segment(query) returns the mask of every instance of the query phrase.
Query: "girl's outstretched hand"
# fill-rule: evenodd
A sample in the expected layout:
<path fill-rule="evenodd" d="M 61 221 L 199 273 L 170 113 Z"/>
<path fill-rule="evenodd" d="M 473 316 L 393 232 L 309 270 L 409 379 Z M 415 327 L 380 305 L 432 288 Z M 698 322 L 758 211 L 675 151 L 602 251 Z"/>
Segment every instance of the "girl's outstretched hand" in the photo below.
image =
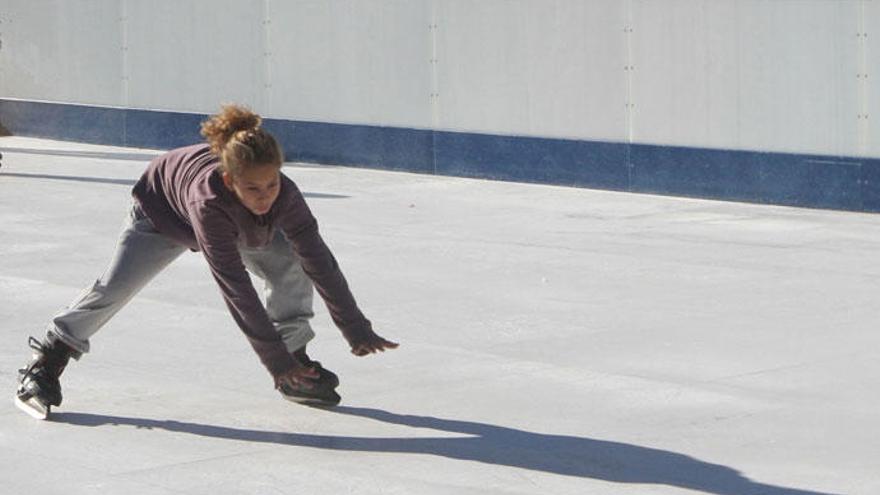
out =
<path fill-rule="evenodd" d="M 371 331 L 369 335 L 353 346 L 351 352 L 357 356 L 364 356 L 378 352 L 383 352 L 387 349 L 396 349 L 400 344 L 385 339 Z"/>

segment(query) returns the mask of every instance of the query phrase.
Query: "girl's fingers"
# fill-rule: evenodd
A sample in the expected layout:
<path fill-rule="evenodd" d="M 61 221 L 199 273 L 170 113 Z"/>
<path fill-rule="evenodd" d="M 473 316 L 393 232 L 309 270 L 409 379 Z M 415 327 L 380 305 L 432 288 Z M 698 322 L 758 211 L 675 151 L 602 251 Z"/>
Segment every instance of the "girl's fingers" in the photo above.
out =
<path fill-rule="evenodd" d="M 378 352 L 383 352 L 387 349 L 395 349 L 400 345 L 377 336 L 377 338 L 371 342 L 358 345 L 358 346 L 352 349 L 352 353 L 358 356 L 364 356 Z"/>

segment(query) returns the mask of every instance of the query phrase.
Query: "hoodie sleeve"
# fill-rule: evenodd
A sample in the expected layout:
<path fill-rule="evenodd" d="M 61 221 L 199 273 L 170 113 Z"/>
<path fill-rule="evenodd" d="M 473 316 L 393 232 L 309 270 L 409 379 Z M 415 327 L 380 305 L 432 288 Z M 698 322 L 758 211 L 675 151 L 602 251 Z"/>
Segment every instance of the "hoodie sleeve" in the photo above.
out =
<path fill-rule="evenodd" d="M 317 291 L 324 301 L 332 319 L 350 345 L 354 347 L 372 333 L 371 323 L 363 314 L 359 308 L 336 259 L 320 235 L 317 222 L 301 194 L 294 186 L 290 199 L 291 202 L 282 218 L 281 227 L 285 235 L 289 240 L 294 250 L 301 260 L 304 271 L 312 280 Z"/>
<path fill-rule="evenodd" d="M 266 368 L 274 378 L 294 367 L 295 363 L 274 327 L 256 291 L 246 270 L 238 249 L 238 228 L 225 211 L 203 203 L 194 203 L 190 212 L 190 216 L 197 243 L 221 292 L 223 298 L 231 314 Z"/>

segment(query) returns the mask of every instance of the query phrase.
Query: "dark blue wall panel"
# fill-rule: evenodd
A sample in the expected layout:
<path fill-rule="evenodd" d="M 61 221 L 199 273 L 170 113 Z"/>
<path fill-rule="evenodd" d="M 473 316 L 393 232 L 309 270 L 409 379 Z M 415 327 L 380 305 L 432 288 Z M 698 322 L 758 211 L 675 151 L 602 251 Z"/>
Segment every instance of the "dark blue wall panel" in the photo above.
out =
<path fill-rule="evenodd" d="M 200 124 L 208 117 L 205 115 L 126 109 L 124 113 L 125 117 L 125 145 L 136 147 L 165 149 L 184 146 L 202 141 L 203 139 L 200 134 Z"/>
<path fill-rule="evenodd" d="M 289 160 L 447 175 L 717 199 L 874 212 L 880 212 L 880 158 L 831 157 L 812 155 L 711 149 L 496 135 L 269 119 L 263 125 L 277 136 Z M 200 142 L 199 128 L 206 115 L 97 107 L 0 99 L 0 124 L 14 134 L 85 142 L 151 148 L 170 148 Z"/>
<path fill-rule="evenodd" d="M 864 160 L 805 155 L 743 151 L 734 151 L 640 145 L 631 145 L 632 177 L 631 191 L 801 206 L 862 210 L 861 178 Z"/>
<path fill-rule="evenodd" d="M 13 134 L 47 138 L 114 145 L 121 145 L 125 142 L 124 127 L 124 111 L 117 109 L 79 105 L 72 105 L 0 99 L 0 124 Z"/>
<path fill-rule="evenodd" d="M 281 143 L 289 160 L 405 171 L 424 173 L 433 173 L 432 160 L 432 131 L 409 129 L 296 121 L 284 121 L 267 119 L 264 126 L 273 133 Z"/>
<path fill-rule="evenodd" d="M 585 187 L 620 190 L 628 190 L 628 172 L 626 162 L 626 148 L 623 144 L 526 137 L 518 137 L 446 132 L 435 132 L 436 173 L 448 175 Z"/>

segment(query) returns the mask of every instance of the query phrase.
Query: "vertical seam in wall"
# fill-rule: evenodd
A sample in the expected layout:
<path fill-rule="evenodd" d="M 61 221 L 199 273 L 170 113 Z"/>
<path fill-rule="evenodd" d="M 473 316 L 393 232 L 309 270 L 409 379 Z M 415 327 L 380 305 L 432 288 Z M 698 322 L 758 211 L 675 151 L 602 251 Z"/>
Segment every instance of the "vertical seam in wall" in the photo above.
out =
<path fill-rule="evenodd" d="M 633 21 L 633 0 L 626 0 L 625 7 L 625 24 L 624 28 L 625 46 L 625 59 L 624 64 L 626 92 L 625 97 L 625 131 L 626 135 L 624 144 L 625 148 L 624 155 L 627 174 L 627 190 L 633 191 L 633 173 L 632 152 L 634 128 L 633 97 L 633 49 L 632 45 Z"/>
<path fill-rule="evenodd" d="M 437 131 L 439 124 L 440 101 L 439 88 L 439 68 L 437 38 L 438 22 L 438 17 L 436 0 L 430 1 L 430 20 L 429 29 L 430 57 L 429 64 L 431 89 L 430 90 L 429 102 L 431 114 L 431 137 L 430 144 L 431 148 L 430 152 L 431 162 L 430 167 L 434 175 L 438 174 L 437 161 Z"/>
<path fill-rule="evenodd" d="M 6 23 L 8 24 L 8 19 L 5 12 L 0 12 L 0 50 L 2 50 L 3 36 L 5 34 L 3 28 L 3 24 Z M 4 66 L 6 65 L 0 62 L 0 84 L 5 80 Z M 0 58 L 2 58 L 2 55 L 0 55 Z M 1 96 L 5 96 L 5 92 L 4 94 Z"/>
<path fill-rule="evenodd" d="M 713 108 L 713 93 L 712 62 L 712 51 L 713 47 L 711 41 L 713 33 L 712 16 L 705 0 L 700 5 L 700 9 L 703 32 L 703 44 L 702 49 L 704 67 L 707 67 L 704 76 L 703 90 L 705 95 L 706 103 L 703 122 L 706 131 L 705 138 L 707 143 L 715 143 L 716 129 L 712 122 Z"/>
<path fill-rule="evenodd" d="M 857 154 L 861 156 L 867 156 L 868 149 L 869 129 L 868 100 L 868 93 L 867 32 L 867 26 L 865 22 L 866 10 L 866 0 L 860 0 L 858 10 L 857 41 L 858 65 L 857 86 L 858 86 L 857 145 Z"/>
<path fill-rule="evenodd" d="M 128 145 L 128 137 L 127 133 L 128 127 L 128 110 L 130 107 L 130 60 L 128 52 L 129 48 L 128 15 L 128 0 L 123 0 L 120 4 L 120 20 L 121 42 L 122 72 L 122 106 L 124 109 L 122 119 L 122 146 Z"/>
<path fill-rule="evenodd" d="M 742 106 L 741 102 L 742 80 L 742 45 L 740 3 L 734 1 L 734 27 L 736 35 L 735 46 L 735 77 L 736 75 L 735 88 L 735 129 L 736 135 L 732 144 L 736 147 L 742 146 L 742 126 L 741 122 Z"/>
<path fill-rule="evenodd" d="M 843 156 L 843 135 L 847 133 L 841 117 L 844 100 L 841 96 L 841 85 L 845 91 L 846 85 L 841 79 L 845 73 L 845 57 L 840 55 L 844 54 L 847 47 L 843 46 L 845 40 L 838 36 L 832 36 L 832 52 L 836 59 L 836 65 L 833 67 L 835 72 L 831 79 L 830 84 L 831 88 L 830 95 L 832 107 L 832 117 L 830 149 L 839 157 Z M 847 14 L 851 11 L 842 3 L 837 6 L 835 13 L 834 25 L 839 26 L 849 19 Z"/>
<path fill-rule="evenodd" d="M 270 7 L 270 0 L 264 0 L 263 5 L 263 20 L 262 24 L 263 52 L 263 76 L 264 78 L 262 92 L 262 100 L 263 106 L 262 113 L 266 113 L 270 112 L 272 105 L 271 97 L 272 89 L 271 54 L 272 56 L 270 30 L 271 26 Z"/>

